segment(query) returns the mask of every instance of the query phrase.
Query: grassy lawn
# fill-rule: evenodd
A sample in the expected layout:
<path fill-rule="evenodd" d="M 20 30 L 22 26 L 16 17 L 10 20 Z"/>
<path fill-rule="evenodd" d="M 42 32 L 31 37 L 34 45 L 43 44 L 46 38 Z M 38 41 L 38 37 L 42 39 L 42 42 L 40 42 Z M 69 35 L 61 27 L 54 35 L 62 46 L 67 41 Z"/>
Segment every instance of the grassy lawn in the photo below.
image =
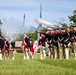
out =
<path fill-rule="evenodd" d="M 61 60 L 55 59 L 48 59 L 42 60 L 38 59 L 30 60 L 32 59 L 28 60 L 23 60 L 23 54 L 16 54 L 15 59 L 16 60 L 0 60 L 0 75 L 76 75 L 76 60 L 74 59 L 64 60 L 66 59 Z"/>

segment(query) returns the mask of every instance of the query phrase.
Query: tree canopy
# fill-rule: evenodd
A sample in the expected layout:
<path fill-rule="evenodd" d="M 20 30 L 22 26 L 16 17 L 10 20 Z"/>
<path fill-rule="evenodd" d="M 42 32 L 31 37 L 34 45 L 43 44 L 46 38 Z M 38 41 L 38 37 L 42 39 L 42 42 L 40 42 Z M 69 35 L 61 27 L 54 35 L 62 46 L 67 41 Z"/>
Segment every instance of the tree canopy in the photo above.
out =
<path fill-rule="evenodd" d="M 0 25 L 3 24 L 0 19 Z"/>
<path fill-rule="evenodd" d="M 67 17 L 69 18 L 71 23 L 69 24 L 74 25 L 76 26 L 76 10 L 74 10 L 73 13 L 73 15 Z"/>
<path fill-rule="evenodd" d="M 31 40 L 32 39 L 33 41 L 37 40 L 37 31 L 35 31 L 35 32 L 27 34 Z M 17 36 L 16 39 L 18 41 L 22 41 L 23 39 L 23 34 L 19 34 L 18 38 Z"/>

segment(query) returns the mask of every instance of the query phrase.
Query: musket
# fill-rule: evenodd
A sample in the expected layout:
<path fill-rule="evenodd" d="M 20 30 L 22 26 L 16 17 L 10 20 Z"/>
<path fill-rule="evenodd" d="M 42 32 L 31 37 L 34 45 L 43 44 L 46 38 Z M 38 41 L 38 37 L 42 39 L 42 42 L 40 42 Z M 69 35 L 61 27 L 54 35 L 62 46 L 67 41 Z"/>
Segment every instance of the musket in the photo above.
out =
<path fill-rule="evenodd" d="M 61 25 L 62 27 L 63 24 L 54 20 L 53 21 Z"/>

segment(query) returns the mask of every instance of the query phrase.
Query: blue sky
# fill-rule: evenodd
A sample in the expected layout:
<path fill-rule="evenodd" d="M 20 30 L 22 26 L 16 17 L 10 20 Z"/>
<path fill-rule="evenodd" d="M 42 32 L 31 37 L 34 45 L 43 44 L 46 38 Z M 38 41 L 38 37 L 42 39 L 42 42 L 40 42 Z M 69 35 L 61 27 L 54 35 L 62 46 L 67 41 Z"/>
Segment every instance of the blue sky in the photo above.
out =
<path fill-rule="evenodd" d="M 64 22 L 68 24 L 69 24 L 69 22 L 68 15 L 72 15 L 73 10 L 75 10 L 76 8 L 76 0 L 0 0 L 0 19 L 1 19 L 3 23 L 3 27 L 4 27 L 6 31 L 11 33 L 19 31 L 19 29 L 21 29 L 22 24 L 23 26 L 23 20 L 24 12 L 26 16 L 25 19 L 25 28 L 27 29 L 29 27 L 34 26 L 38 26 L 36 22 L 35 23 L 35 18 L 38 18 L 40 14 L 40 3 L 42 3 L 42 18 L 54 24 L 57 24 L 52 20 L 55 20 L 59 22 Z"/>

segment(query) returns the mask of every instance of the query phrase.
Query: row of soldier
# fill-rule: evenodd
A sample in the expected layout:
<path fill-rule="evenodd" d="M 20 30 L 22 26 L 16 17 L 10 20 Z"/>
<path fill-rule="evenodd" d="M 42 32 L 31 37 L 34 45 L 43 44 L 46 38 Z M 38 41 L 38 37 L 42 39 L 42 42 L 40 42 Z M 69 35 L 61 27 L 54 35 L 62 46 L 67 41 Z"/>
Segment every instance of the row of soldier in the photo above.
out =
<path fill-rule="evenodd" d="M 7 60 L 11 59 L 14 60 L 14 56 L 15 56 L 14 52 L 16 51 L 15 48 L 15 43 L 16 43 L 14 39 L 11 37 L 9 38 L 11 39 L 5 38 L 0 35 L 0 60 L 5 59 L 5 60 L 9 59 Z M 24 34 L 23 40 L 21 46 L 21 47 L 23 50 L 24 56 L 24 60 L 27 59 L 31 59 L 29 58 L 33 59 L 35 57 L 33 56 L 35 52 L 36 54 L 37 52 L 37 43 L 35 44 L 34 45 L 33 40 L 30 39 L 27 35 L 28 34 Z"/>
<path fill-rule="evenodd" d="M 40 33 L 40 38 L 38 44 L 38 45 L 33 44 L 33 41 L 31 40 L 30 39 L 25 33 L 24 36 L 23 40 L 22 45 L 21 44 L 24 54 L 24 59 L 29 59 L 30 57 L 33 58 L 34 53 L 38 51 L 37 50 L 40 50 L 40 58 L 43 59 L 47 56 L 49 56 L 51 60 L 52 59 L 69 59 L 71 57 L 71 53 L 74 52 L 75 60 L 76 58 L 76 47 L 75 49 L 76 43 L 76 36 L 75 38 L 76 34 L 76 27 L 71 27 L 73 28 L 69 28 L 63 29 L 65 28 L 59 29 L 55 29 L 48 31 L 47 31 L 44 33 Z M 36 51 L 35 49 L 36 48 Z"/>
<path fill-rule="evenodd" d="M 73 28 L 69 28 L 63 29 L 65 28 L 59 29 L 55 29 L 48 31 L 44 33 L 42 33 L 40 34 L 39 45 L 41 55 L 41 59 L 44 59 L 42 58 L 46 57 L 46 52 L 47 48 L 49 50 L 48 53 L 49 57 L 50 55 L 50 59 L 69 59 L 71 57 L 71 53 L 74 52 L 74 56 L 76 60 L 76 27 L 71 27 Z"/>
<path fill-rule="evenodd" d="M 1 34 L 0 36 L 0 59 L 2 60 L 3 59 L 7 60 L 8 59 L 9 60 L 10 59 L 14 60 L 14 54 L 15 46 L 15 42 L 12 37 L 10 40 L 10 41 L 2 36 Z"/>
<path fill-rule="evenodd" d="M 23 50 L 24 55 L 24 59 L 31 59 L 29 58 L 33 59 L 34 57 L 34 53 L 37 53 L 38 50 L 40 50 L 40 58 L 43 59 L 47 56 L 49 56 L 51 60 L 52 59 L 69 59 L 71 56 L 72 51 L 74 52 L 74 56 L 76 60 L 76 27 L 71 27 L 73 28 L 59 29 L 55 29 L 48 31 L 44 32 L 46 33 L 42 33 L 41 32 L 40 37 L 38 44 L 37 43 L 33 43 L 32 39 L 31 41 L 30 38 L 26 35 L 28 34 L 24 34 L 23 40 L 21 46 Z M 9 55 L 11 54 L 13 61 L 14 59 L 14 53 L 13 53 L 15 49 L 15 42 L 12 38 L 9 42 L 7 39 L 3 39 L 2 35 L 1 37 L 0 35 L 0 51 L 2 54 L 2 58 L 9 59 Z"/>

